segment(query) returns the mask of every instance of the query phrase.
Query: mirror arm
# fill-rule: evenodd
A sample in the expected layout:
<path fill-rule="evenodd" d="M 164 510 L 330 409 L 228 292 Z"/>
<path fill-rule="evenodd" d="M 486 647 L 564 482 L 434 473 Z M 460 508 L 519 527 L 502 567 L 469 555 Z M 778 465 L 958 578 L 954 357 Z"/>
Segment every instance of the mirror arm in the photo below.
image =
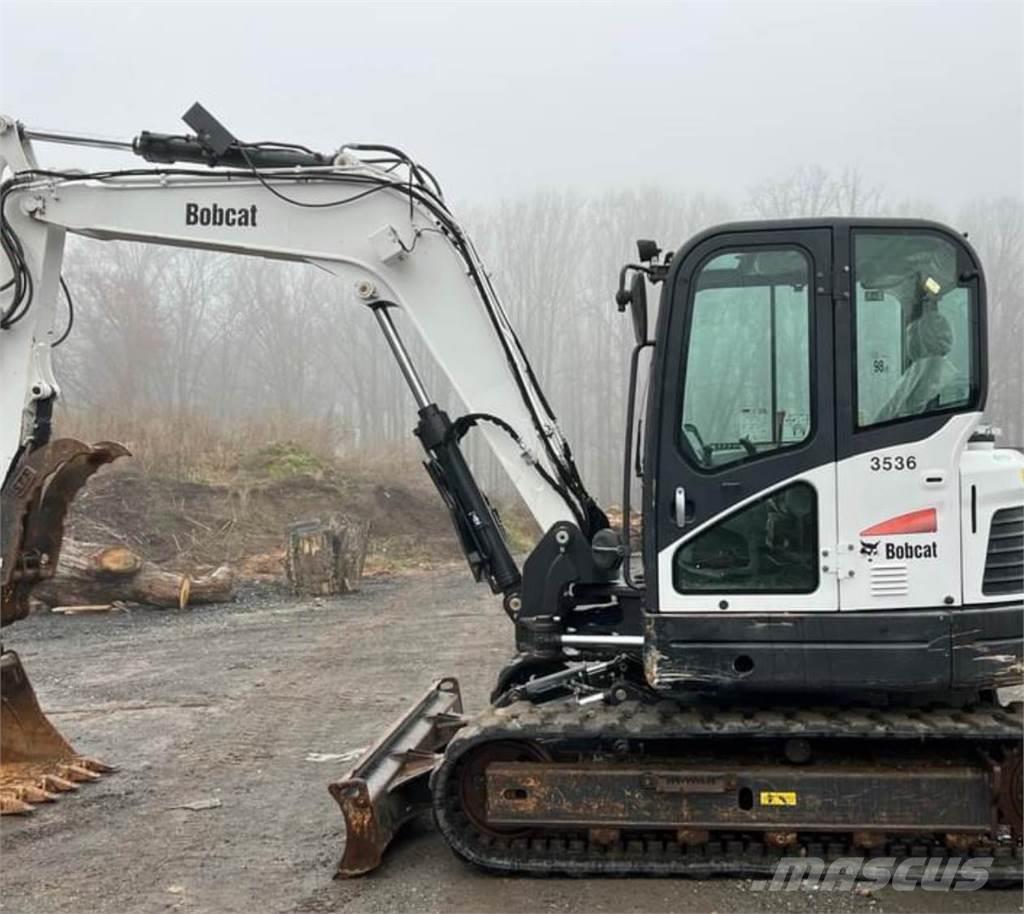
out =
<path fill-rule="evenodd" d="M 655 346 L 653 341 L 637 342 L 631 354 L 629 381 L 627 395 L 627 407 L 624 462 L 623 467 L 622 526 L 621 537 L 623 552 L 622 567 L 624 580 L 628 588 L 636 591 L 642 589 L 633 578 L 631 566 L 632 545 L 631 540 L 631 471 L 633 467 L 633 426 L 635 418 L 635 405 L 639 358 L 644 349 Z M 639 439 L 636 445 L 640 446 Z"/>

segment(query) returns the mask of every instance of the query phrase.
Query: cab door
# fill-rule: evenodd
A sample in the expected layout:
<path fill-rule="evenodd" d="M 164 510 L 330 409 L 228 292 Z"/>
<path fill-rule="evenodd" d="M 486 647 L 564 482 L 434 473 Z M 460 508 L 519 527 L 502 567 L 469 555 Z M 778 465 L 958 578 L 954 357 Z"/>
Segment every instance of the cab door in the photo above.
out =
<path fill-rule="evenodd" d="M 837 611 L 838 580 L 830 554 L 837 542 L 831 230 L 808 223 L 788 223 L 776 228 L 729 226 L 697 238 L 677 254 L 664 288 L 658 326 L 655 384 L 649 402 L 645 497 L 646 530 L 645 561 L 649 610 L 663 612 Z"/>
<path fill-rule="evenodd" d="M 980 264 L 963 237 L 939 225 L 914 221 L 857 221 L 840 227 L 835 241 L 845 286 L 837 314 L 837 378 L 839 411 L 837 416 L 839 549 L 847 553 L 841 588 L 842 610 L 897 610 L 961 605 L 962 600 L 961 529 L 978 542 L 988 531 L 979 530 L 969 487 L 962 489 L 961 456 L 979 421 L 984 400 L 985 365 L 984 284 Z"/>

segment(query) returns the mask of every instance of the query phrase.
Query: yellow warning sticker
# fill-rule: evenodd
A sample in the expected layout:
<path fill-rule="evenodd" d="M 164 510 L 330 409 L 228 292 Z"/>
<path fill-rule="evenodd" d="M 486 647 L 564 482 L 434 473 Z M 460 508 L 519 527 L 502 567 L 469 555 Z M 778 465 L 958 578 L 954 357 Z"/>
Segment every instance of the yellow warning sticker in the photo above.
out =
<path fill-rule="evenodd" d="M 794 791 L 760 791 L 760 805 L 765 806 L 797 806 L 797 793 Z"/>

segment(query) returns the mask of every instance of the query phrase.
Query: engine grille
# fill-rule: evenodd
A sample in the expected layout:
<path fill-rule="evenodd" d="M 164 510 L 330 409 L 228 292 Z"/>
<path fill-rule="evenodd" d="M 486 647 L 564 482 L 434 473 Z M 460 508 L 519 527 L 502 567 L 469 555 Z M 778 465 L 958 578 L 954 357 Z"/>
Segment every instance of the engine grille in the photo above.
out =
<path fill-rule="evenodd" d="M 993 516 L 988 545 L 982 588 L 984 595 L 1018 594 L 1024 591 L 1024 505 L 1000 509 Z"/>

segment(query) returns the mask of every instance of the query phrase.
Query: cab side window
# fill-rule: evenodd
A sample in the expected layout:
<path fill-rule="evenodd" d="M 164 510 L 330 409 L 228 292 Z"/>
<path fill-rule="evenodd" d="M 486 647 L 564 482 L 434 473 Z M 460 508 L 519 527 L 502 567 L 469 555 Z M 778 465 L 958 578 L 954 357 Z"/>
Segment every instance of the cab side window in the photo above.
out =
<path fill-rule="evenodd" d="M 679 428 L 681 448 L 691 464 L 709 470 L 757 458 L 800 443 L 810 437 L 812 424 L 810 382 L 811 301 L 808 258 L 798 247 L 743 250 L 714 255 L 695 275 L 685 370 L 682 414 Z"/>
<path fill-rule="evenodd" d="M 673 565 L 673 585 L 680 593 L 811 593 L 818 588 L 818 560 L 817 501 L 815 489 L 807 482 L 796 482 L 755 501 L 716 523 L 681 546 L 675 554 Z"/>
<path fill-rule="evenodd" d="M 976 356 L 977 308 L 973 285 L 961 284 L 954 244 L 938 235 L 925 232 L 857 231 L 854 242 L 857 426 L 864 428 L 919 416 L 969 409 L 976 402 L 979 385 Z"/>

